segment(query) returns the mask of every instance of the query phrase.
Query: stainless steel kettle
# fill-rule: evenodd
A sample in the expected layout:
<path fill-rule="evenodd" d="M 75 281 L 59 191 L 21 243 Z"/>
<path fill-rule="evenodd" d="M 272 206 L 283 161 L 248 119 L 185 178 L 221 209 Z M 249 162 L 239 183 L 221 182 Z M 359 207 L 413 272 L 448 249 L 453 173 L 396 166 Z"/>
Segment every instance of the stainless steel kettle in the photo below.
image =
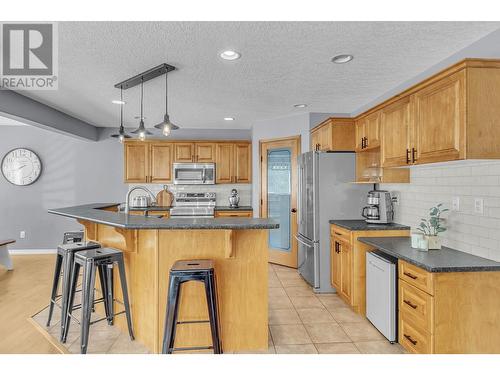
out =
<path fill-rule="evenodd" d="M 231 195 L 228 198 L 229 202 L 229 206 L 232 208 L 237 208 L 239 205 L 240 197 L 239 199 L 238 193 L 236 189 L 232 189 L 231 191 Z"/>

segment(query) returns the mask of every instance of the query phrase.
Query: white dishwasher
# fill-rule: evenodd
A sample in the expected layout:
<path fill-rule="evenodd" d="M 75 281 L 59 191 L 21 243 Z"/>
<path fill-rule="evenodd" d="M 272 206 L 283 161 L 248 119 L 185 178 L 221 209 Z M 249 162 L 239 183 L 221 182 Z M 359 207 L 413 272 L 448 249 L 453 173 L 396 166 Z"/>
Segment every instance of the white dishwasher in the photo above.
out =
<path fill-rule="evenodd" d="M 377 329 L 392 343 L 397 342 L 397 259 L 381 252 L 376 250 L 366 254 L 366 316 Z"/>

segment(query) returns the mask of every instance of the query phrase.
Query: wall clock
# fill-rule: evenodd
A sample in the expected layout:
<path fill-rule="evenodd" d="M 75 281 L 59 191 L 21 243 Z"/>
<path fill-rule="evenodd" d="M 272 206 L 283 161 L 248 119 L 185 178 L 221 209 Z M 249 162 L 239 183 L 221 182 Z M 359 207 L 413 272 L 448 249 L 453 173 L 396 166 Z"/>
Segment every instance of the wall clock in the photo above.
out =
<path fill-rule="evenodd" d="M 2 159 L 1 168 L 3 176 L 12 184 L 20 186 L 25 186 L 35 183 L 40 176 L 42 169 L 42 164 L 40 159 L 36 153 L 28 149 L 22 148 L 17 148 L 8 152 Z"/>

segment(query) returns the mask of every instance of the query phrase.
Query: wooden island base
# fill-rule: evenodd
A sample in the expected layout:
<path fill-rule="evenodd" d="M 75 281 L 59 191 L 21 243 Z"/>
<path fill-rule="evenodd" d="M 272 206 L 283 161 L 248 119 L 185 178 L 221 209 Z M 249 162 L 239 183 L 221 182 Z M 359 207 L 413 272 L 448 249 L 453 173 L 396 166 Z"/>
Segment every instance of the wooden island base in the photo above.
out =
<path fill-rule="evenodd" d="M 97 241 L 104 247 L 111 247 L 121 249 L 124 253 L 135 337 L 153 353 L 161 353 L 168 287 L 169 270 L 175 261 L 185 259 L 213 259 L 215 262 L 222 343 L 224 352 L 266 349 L 268 345 L 268 269 L 267 230 L 254 229 L 242 230 L 213 230 L 209 229 L 197 230 L 134 229 L 126 230 L 85 220 L 78 220 L 84 225 L 87 239 Z M 189 282 L 181 287 L 181 303 L 179 311 L 179 320 L 184 321 L 209 319 L 203 283 Z M 211 346 L 210 324 L 180 324 L 177 330 L 175 347 Z M 118 300 L 122 299 L 118 276 L 115 271 L 115 295 Z M 116 318 L 116 325 L 126 332 L 126 322 L 123 314 Z M 115 311 L 121 311 L 123 307 L 115 302 Z M 102 314 L 104 310 L 99 305 L 98 312 Z"/>

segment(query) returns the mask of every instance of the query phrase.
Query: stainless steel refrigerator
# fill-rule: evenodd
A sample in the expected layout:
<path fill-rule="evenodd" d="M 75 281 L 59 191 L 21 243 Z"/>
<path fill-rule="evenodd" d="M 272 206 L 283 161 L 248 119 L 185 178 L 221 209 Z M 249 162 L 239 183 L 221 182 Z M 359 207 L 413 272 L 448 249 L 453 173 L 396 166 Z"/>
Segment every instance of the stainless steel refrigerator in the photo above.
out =
<path fill-rule="evenodd" d="M 366 196 L 372 185 L 354 184 L 355 178 L 355 154 L 350 152 L 326 152 L 310 151 L 299 156 L 298 165 L 298 232 L 296 237 L 298 241 L 298 269 L 303 278 L 312 286 L 317 293 L 324 293 L 336 291 L 331 285 L 330 276 L 330 238 L 329 221 L 333 219 L 362 219 L 361 211 L 366 202 Z"/>

